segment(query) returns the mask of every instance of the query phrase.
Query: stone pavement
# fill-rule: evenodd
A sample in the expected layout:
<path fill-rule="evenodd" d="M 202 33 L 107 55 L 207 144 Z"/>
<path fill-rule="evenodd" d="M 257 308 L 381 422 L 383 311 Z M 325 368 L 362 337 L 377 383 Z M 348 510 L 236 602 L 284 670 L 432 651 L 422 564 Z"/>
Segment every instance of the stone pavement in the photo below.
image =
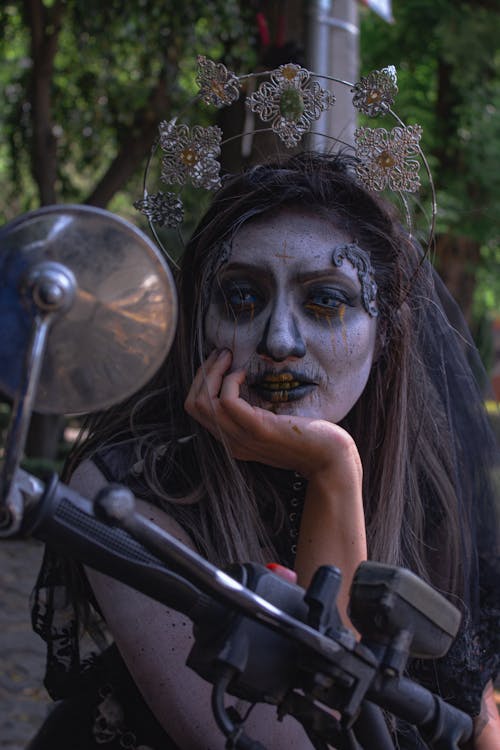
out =
<path fill-rule="evenodd" d="M 42 684 L 45 656 L 44 642 L 30 630 L 29 596 L 35 581 L 42 554 L 42 544 L 34 540 L 21 540 L 0 539 L 0 750 L 23 750 L 47 714 L 51 702 Z"/>

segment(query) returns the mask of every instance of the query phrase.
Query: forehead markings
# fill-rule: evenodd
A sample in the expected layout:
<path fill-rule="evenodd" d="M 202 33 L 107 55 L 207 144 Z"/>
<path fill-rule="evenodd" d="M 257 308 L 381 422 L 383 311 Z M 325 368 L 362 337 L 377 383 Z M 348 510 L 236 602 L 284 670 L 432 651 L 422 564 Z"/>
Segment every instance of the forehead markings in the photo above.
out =
<path fill-rule="evenodd" d="M 287 254 L 286 249 L 287 242 L 286 237 L 283 241 L 283 253 L 279 253 L 277 252 L 274 254 L 276 258 L 283 259 L 286 264 L 287 259 L 288 260 L 292 260 L 296 257 Z"/>
<path fill-rule="evenodd" d="M 332 254 L 332 262 L 337 267 L 341 267 L 345 259 L 349 261 L 353 267 L 357 272 L 359 281 L 361 286 L 361 297 L 363 306 L 368 314 L 372 317 L 378 316 L 378 310 L 376 302 L 377 290 L 377 286 L 374 277 L 374 271 L 370 259 L 369 254 L 361 248 L 355 242 L 342 244 L 335 247 Z"/>

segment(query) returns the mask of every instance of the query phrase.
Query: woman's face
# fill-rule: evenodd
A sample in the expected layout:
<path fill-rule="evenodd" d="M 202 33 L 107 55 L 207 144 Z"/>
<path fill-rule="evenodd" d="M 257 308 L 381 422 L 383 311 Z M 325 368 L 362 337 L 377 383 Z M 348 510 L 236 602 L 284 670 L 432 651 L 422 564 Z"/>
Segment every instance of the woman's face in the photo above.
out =
<path fill-rule="evenodd" d="M 353 238 L 341 232 L 325 219 L 306 212 L 281 210 L 277 215 L 260 218 L 243 225 L 234 237 L 229 258 L 219 272 L 215 281 L 205 322 L 205 335 L 210 348 L 228 348 L 233 352 L 232 370 L 244 368 L 248 377 L 240 395 L 250 403 L 283 414 L 292 414 L 324 419 L 336 423 L 344 418 L 363 392 L 372 366 L 376 335 L 376 319 L 366 312 L 361 300 L 361 286 L 356 269 L 347 258 L 337 268 L 332 261 L 334 247 L 353 242 Z"/>

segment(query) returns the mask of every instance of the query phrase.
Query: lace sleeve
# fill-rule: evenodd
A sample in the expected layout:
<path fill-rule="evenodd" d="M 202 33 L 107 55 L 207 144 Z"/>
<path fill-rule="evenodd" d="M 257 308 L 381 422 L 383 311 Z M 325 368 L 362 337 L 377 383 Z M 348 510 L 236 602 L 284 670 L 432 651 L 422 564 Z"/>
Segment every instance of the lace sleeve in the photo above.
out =
<path fill-rule="evenodd" d="M 482 557 L 479 563 L 479 587 L 475 611 L 465 616 L 457 636 L 449 651 L 443 658 L 435 660 L 414 660 L 409 667 L 410 675 L 427 688 L 472 716 L 477 716 L 480 711 L 481 699 L 486 684 L 495 678 L 500 669 L 500 577 L 498 571 L 500 560 L 486 559 Z"/>
<path fill-rule="evenodd" d="M 500 558 L 487 559 L 480 555 L 479 569 L 480 573 L 480 607 L 478 631 L 478 636 L 481 652 L 480 656 L 483 685 L 490 681 L 495 679 L 500 670 Z"/>

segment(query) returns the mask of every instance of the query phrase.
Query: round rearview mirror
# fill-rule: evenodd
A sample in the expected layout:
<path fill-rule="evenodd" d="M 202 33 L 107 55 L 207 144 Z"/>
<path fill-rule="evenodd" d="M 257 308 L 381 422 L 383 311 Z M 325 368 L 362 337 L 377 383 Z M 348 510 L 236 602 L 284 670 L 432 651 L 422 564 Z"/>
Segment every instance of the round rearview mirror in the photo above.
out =
<path fill-rule="evenodd" d="M 154 375 L 168 353 L 175 333 L 177 318 L 177 303 L 174 281 L 165 260 L 151 240 L 130 223 L 105 210 L 81 205 L 57 205 L 43 208 L 26 214 L 5 225 L 0 232 L 0 388 L 14 399 L 26 365 L 26 355 L 33 337 L 37 319 L 51 315 L 33 407 L 36 412 L 56 414 L 79 414 L 103 409 L 124 399 L 139 389 Z M 63 293 L 68 297 L 63 304 L 58 304 Z"/>

